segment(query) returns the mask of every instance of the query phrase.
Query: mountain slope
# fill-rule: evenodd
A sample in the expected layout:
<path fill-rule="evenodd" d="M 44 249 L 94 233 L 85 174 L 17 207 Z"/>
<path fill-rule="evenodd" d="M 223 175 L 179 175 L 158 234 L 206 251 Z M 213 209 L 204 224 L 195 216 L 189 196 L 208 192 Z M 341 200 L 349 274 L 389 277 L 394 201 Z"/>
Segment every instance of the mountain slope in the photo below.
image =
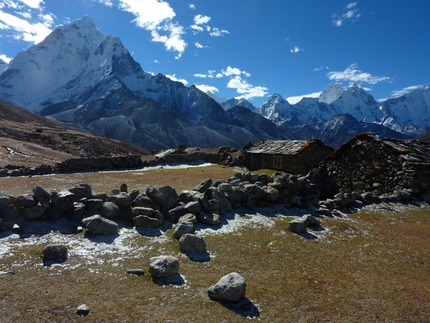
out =
<path fill-rule="evenodd" d="M 51 164 L 62 161 L 68 158 L 95 156 L 110 156 L 134 154 L 142 155 L 149 153 L 144 149 L 134 145 L 75 131 L 67 128 L 58 122 L 51 120 L 24 109 L 18 107 L 0 99 L 0 166 L 3 167 L 7 164 L 33 166 L 44 164 Z"/>

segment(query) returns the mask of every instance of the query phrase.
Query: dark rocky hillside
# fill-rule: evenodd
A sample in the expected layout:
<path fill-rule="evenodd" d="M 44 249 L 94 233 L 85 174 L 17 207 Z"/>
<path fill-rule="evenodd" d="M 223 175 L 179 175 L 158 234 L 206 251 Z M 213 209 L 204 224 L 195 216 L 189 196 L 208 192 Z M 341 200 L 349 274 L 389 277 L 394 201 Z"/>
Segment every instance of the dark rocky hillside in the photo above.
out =
<path fill-rule="evenodd" d="M 18 107 L 0 99 L 0 168 L 9 165 L 22 165 L 31 166 L 45 164 L 52 164 L 63 161 L 66 159 L 80 157 L 114 156 L 134 154 L 142 155 L 148 153 L 148 151 L 135 145 L 72 130 L 57 122 Z"/>

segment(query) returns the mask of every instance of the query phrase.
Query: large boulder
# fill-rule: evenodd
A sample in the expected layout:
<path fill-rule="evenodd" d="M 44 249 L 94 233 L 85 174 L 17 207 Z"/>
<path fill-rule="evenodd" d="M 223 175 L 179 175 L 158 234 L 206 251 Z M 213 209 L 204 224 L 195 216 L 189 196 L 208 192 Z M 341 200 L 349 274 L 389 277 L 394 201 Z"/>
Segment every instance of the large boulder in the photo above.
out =
<path fill-rule="evenodd" d="M 169 210 L 177 206 L 178 201 L 178 195 L 176 191 L 173 187 L 169 186 L 162 186 L 157 189 L 154 187 L 150 185 L 147 186 L 146 195 L 148 196 L 164 210 Z"/>
<path fill-rule="evenodd" d="M 139 207 L 134 207 L 132 213 L 133 211 L 133 221 L 135 226 L 138 227 L 155 228 L 160 226 L 164 224 L 164 217 L 162 213 L 157 210 L 151 209 L 153 208 Z"/>
<path fill-rule="evenodd" d="M 104 202 L 101 208 L 101 212 L 104 217 L 108 219 L 115 219 L 119 217 L 120 215 L 120 210 L 118 206 L 115 203 L 107 201 L 105 202 Z"/>
<path fill-rule="evenodd" d="M 86 208 L 89 212 L 93 211 L 97 211 L 100 210 L 104 203 L 105 202 L 101 199 L 96 199 L 90 198 L 92 199 L 84 199 L 81 201 L 85 204 Z"/>
<path fill-rule="evenodd" d="M 124 192 L 120 192 L 119 194 L 110 195 L 108 198 L 108 201 L 111 202 L 115 203 L 119 208 L 123 208 L 130 207 L 132 204 L 132 199 L 130 195 L 128 193 Z"/>
<path fill-rule="evenodd" d="M 184 235 L 187 234 L 193 234 L 195 233 L 195 229 L 193 223 L 191 222 L 179 222 L 175 227 L 173 233 L 173 237 L 178 240 Z"/>
<path fill-rule="evenodd" d="M 87 198 L 88 199 L 93 197 L 92 194 L 92 188 L 87 184 L 79 184 L 68 190 L 74 194 L 77 201 L 83 198 Z"/>
<path fill-rule="evenodd" d="M 44 215 L 45 209 L 43 206 L 39 205 L 35 205 L 35 206 L 26 207 L 22 209 L 22 213 L 25 219 L 28 220 L 33 220 L 42 218 Z"/>
<path fill-rule="evenodd" d="M 266 195 L 265 191 L 258 185 L 256 184 L 248 184 L 244 185 L 245 192 L 246 192 L 249 198 L 254 199 L 261 199 L 265 197 Z"/>
<path fill-rule="evenodd" d="M 196 253 L 201 254 L 205 254 L 206 252 L 206 244 L 202 236 L 196 235 L 194 234 L 188 233 L 183 235 L 182 235 L 179 240 L 179 246 L 181 251 L 185 253 L 188 252 Z"/>
<path fill-rule="evenodd" d="M 272 202 L 275 201 L 280 198 L 281 194 L 280 194 L 279 190 L 271 186 L 263 186 L 263 188 L 262 188 L 266 195 L 266 198 L 270 201 Z"/>
<path fill-rule="evenodd" d="M 157 278 L 164 278 L 172 276 L 178 274 L 179 266 L 179 262 L 177 258 L 172 256 L 166 256 L 162 255 L 164 256 L 159 256 L 150 258 L 149 263 L 149 271 L 152 277 Z"/>
<path fill-rule="evenodd" d="M 16 201 L 16 197 L 10 194 L 2 192 L 0 192 L 0 209 L 12 205 Z"/>
<path fill-rule="evenodd" d="M 10 221 L 15 221 L 19 219 L 21 215 L 21 210 L 17 208 L 17 207 L 13 205 L 9 205 L 0 209 L 0 218 L 4 219 L 3 220 L 3 222 Z"/>
<path fill-rule="evenodd" d="M 167 220 L 173 223 L 177 223 L 180 217 L 188 213 L 185 207 L 185 205 L 179 205 L 169 210 L 166 215 L 166 220 Z"/>
<path fill-rule="evenodd" d="M 197 217 L 198 221 L 202 223 L 207 225 L 214 226 L 218 225 L 221 223 L 221 219 L 219 214 L 209 211 L 210 212 L 205 212 L 201 211 Z"/>
<path fill-rule="evenodd" d="M 214 187 L 211 187 L 206 193 L 209 199 L 214 199 L 218 201 L 219 205 L 218 212 L 221 216 L 226 214 L 227 212 L 231 211 L 232 206 L 228 199 L 225 196 L 223 192 Z"/>
<path fill-rule="evenodd" d="M 109 235 L 113 235 L 118 233 L 118 227 L 117 223 L 114 222 L 99 215 L 93 215 L 95 216 L 88 217 L 83 219 L 82 221 L 85 227 L 87 227 L 91 234 L 96 234 Z"/>
<path fill-rule="evenodd" d="M 207 291 L 210 298 L 218 300 L 230 301 L 237 302 L 241 300 L 245 297 L 246 287 L 246 281 L 239 273 L 233 272 L 223 277 L 214 285 L 210 287 Z"/>
<path fill-rule="evenodd" d="M 54 191 L 51 193 L 52 197 L 51 195 L 52 204 L 62 210 L 66 211 L 72 208 L 73 204 L 75 200 L 75 194 L 67 190 L 62 190 L 64 191 Z"/>
<path fill-rule="evenodd" d="M 32 207 L 37 205 L 38 203 L 37 199 L 35 199 L 34 195 L 28 194 L 25 194 L 17 196 L 15 203 L 16 206 L 20 208 Z"/>
<path fill-rule="evenodd" d="M 33 189 L 33 193 L 35 197 L 44 208 L 49 208 L 51 199 L 51 195 L 49 193 L 44 187 L 40 185 L 36 185 Z"/>
<path fill-rule="evenodd" d="M 243 206 L 244 202 L 248 199 L 248 195 L 246 193 L 244 189 L 238 186 L 232 186 L 232 190 L 229 192 L 228 193 L 228 197 L 232 207 L 238 207 Z"/>
<path fill-rule="evenodd" d="M 212 179 L 208 178 L 193 188 L 192 190 L 195 191 L 202 193 L 205 193 L 211 186 L 213 182 L 212 183 Z"/>

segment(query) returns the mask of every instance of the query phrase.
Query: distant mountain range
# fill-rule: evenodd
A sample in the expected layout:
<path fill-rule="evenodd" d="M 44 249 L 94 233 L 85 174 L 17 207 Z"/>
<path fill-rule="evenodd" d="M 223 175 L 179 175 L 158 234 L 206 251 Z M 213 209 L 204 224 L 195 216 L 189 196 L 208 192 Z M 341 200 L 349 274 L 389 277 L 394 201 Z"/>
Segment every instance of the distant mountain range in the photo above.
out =
<path fill-rule="evenodd" d="M 419 89 L 397 98 L 378 102 L 365 90 L 354 85 L 345 90 L 334 84 L 328 85 L 317 99 L 306 98 L 291 106 L 280 94 L 273 94 L 259 109 L 244 99 L 233 99 L 220 103 L 194 86 L 187 87 L 160 74 L 154 75 L 144 72 L 141 67 L 131 56 L 118 37 L 104 36 L 96 27 L 90 17 L 86 16 L 67 25 L 58 27 L 40 43 L 19 54 L 8 64 L 0 62 L 0 98 L 27 109 L 37 111 L 42 115 L 59 121 L 71 128 L 133 143 L 150 150 L 175 147 L 182 142 L 189 146 L 212 147 L 227 145 L 238 147 L 249 141 L 254 142 L 265 138 L 274 139 L 307 139 L 318 138 L 330 145 L 337 146 L 349 139 L 358 132 L 371 131 L 388 136 L 399 137 L 418 137 L 427 133 L 430 126 L 430 88 Z"/>

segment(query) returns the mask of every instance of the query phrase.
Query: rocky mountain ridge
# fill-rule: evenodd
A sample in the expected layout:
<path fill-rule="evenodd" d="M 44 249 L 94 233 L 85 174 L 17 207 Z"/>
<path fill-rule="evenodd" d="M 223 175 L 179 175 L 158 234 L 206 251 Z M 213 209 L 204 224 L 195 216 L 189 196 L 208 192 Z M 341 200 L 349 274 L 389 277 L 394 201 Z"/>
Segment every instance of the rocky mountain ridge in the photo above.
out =
<path fill-rule="evenodd" d="M 398 98 L 377 102 L 364 88 L 354 85 L 345 90 L 334 84 L 327 86 L 318 98 L 305 98 L 295 104 L 290 104 L 279 94 L 274 94 L 258 109 L 244 99 L 231 99 L 220 104 L 194 86 L 187 87 L 181 83 L 173 81 L 161 74 L 153 75 L 144 71 L 132 57 L 118 37 L 103 35 L 94 24 L 90 17 L 86 16 L 67 25 L 58 27 L 42 42 L 17 55 L 5 68 L 4 72 L 0 74 L 0 97 L 25 108 L 39 111 L 43 115 L 57 120 L 75 129 L 134 143 L 150 150 L 176 147 L 181 142 L 189 146 L 212 147 L 227 145 L 239 148 L 248 141 L 254 142 L 263 139 L 321 139 L 336 147 L 357 134 L 351 129 L 375 131 L 380 134 L 403 138 L 410 136 L 417 138 L 429 131 L 429 123 L 430 88 L 420 89 Z M 236 106 L 244 107 L 248 110 L 240 109 L 230 112 Z M 263 122 L 261 116 L 267 120 L 274 123 Z M 337 117 L 346 114 L 352 117 Z"/>

